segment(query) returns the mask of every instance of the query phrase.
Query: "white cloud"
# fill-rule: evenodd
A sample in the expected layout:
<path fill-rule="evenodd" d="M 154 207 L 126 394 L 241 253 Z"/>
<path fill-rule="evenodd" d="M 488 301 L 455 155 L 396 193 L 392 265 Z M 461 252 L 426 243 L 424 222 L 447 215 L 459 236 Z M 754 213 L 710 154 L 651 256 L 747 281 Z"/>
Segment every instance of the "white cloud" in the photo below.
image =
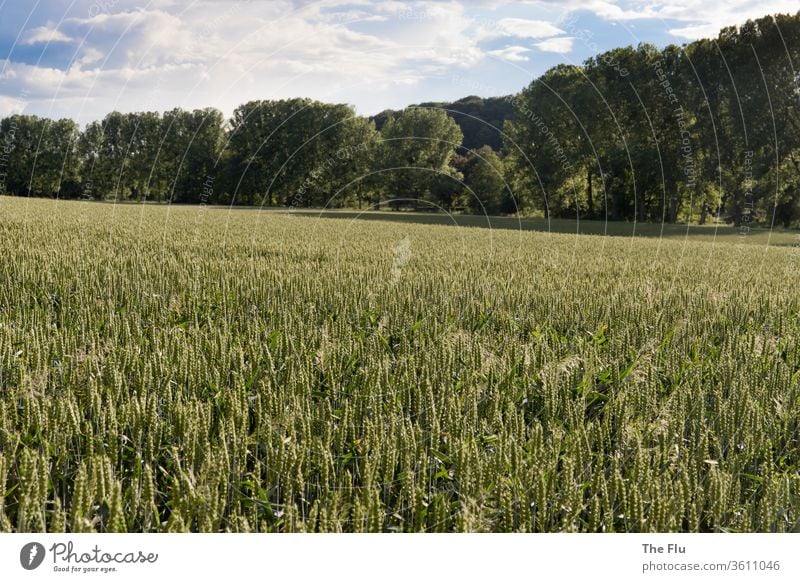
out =
<path fill-rule="evenodd" d="M 489 51 L 488 54 L 507 61 L 514 62 L 521 62 L 528 61 L 528 57 L 524 53 L 530 52 L 530 49 L 520 46 L 509 46 L 502 49 Z"/>
<path fill-rule="evenodd" d="M 533 20 L 518 18 L 504 18 L 499 20 L 478 19 L 473 22 L 474 30 L 471 35 L 478 42 L 482 42 L 506 38 L 541 39 L 565 33 L 552 23 L 541 20 Z"/>
<path fill-rule="evenodd" d="M 703 38 L 716 38 L 720 30 L 721 26 L 713 23 L 706 23 L 704 24 L 694 25 L 672 28 L 667 31 L 672 35 L 683 39 L 692 40 Z"/>
<path fill-rule="evenodd" d="M 541 51 L 564 54 L 571 52 L 574 42 L 574 37 L 558 37 L 549 39 L 536 43 L 533 45 Z"/>
<path fill-rule="evenodd" d="M 683 5 L 675 6 L 664 6 L 654 11 L 658 18 L 666 19 L 672 19 L 691 23 L 686 26 L 669 28 L 669 33 L 677 37 L 689 40 L 695 40 L 701 38 L 715 38 L 722 27 L 743 24 L 746 20 L 759 18 L 769 14 L 784 13 L 796 14 L 800 8 L 795 0 L 761 0 L 757 2 L 752 2 L 748 0 L 730 0 L 726 2 L 718 0 L 710 0 L 703 2 L 696 0 L 686 0 Z"/>
<path fill-rule="evenodd" d="M 744 23 L 747 19 L 755 19 L 769 14 L 784 13 L 796 14 L 800 8 L 796 0 L 760 0 L 756 2 L 749 0 L 683 0 L 672 2 L 666 2 L 662 0 L 536 0 L 533 4 L 559 5 L 564 9 L 564 16 L 580 11 L 587 11 L 607 21 L 629 22 L 639 20 L 649 20 L 662 21 L 667 29 L 667 21 L 686 22 L 686 26 L 673 26 L 668 29 L 669 34 L 683 39 L 692 40 L 703 38 L 716 37 L 721 28 Z"/>
<path fill-rule="evenodd" d="M 26 109 L 27 102 L 21 99 L 4 96 L 0 96 L 0 117 L 6 117 L 15 114 L 21 113 Z"/>
<path fill-rule="evenodd" d="M 505 18 L 498 21 L 498 29 L 508 35 L 523 38 L 530 38 L 537 39 L 546 38 L 565 33 L 550 22 L 539 20 L 530 20 L 518 18 Z"/>
<path fill-rule="evenodd" d="M 720 27 L 772 12 L 797 12 L 796 0 L 681 0 L 677 3 L 652 0 L 438 0 L 377 1 L 373 0 L 195 0 L 186 3 L 175 0 L 74 0 L 66 13 L 49 3 L 29 25 L 26 11 L 15 25 L 28 27 L 21 33 L 22 44 L 44 49 L 44 43 L 55 43 L 39 67 L 29 48 L 2 64 L 2 110 L 17 108 L 22 89 L 30 90 L 28 112 L 76 117 L 80 122 L 101 117 L 109 111 L 214 106 L 229 114 L 235 106 L 247 100 L 303 96 L 357 104 L 363 113 L 444 96 L 458 98 L 456 87 L 441 82 L 461 70 L 486 76 L 481 79 L 510 93 L 543 72 L 542 68 L 557 61 L 558 57 L 535 53 L 570 54 L 577 32 L 561 20 L 570 16 L 579 20 L 586 11 L 596 16 L 591 27 L 608 31 L 611 21 L 663 20 L 663 29 L 680 38 L 714 36 Z M 598 51 L 629 42 L 627 35 L 624 40 L 604 40 Z M 14 37 L 18 31 L 3 12 L 4 26 Z M 514 68 L 518 76 L 504 74 Z M 497 19 L 489 20 L 496 9 Z"/>
<path fill-rule="evenodd" d="M 21 44 L 26 45 L 32 45 L 41 43 L 64 42 L 74 42 L 74 40 L 57 29 L 46 26 L 40 26 L 27 31 L 21 40 Z"/>
<path fill-rule="evenodd" d="M 6 64 L 6 77 L 16 76 L 16 83 L 3 89 L 7 96 L 24 87 L 29 90 L 40 114 L 70 116 L 84 123 L 115 109 L 120 111 L 216 106 L 229 115 L 234 107 L 247 100 L 308 96 L 329 101 L 356 102 L 367 112 L 377 112 L 404 87 L 411 93 L 423 81 L 481 61 L 485 55 L 468 33 L 470 22 L 458 2 L 415 2 L 415 9 L 424 11 L 425 18 L 417 21 L 387 18 L 387 14 L 405 7 L 399 3 L 380 6 L 380 13 L 373 19 L 361 8 L 375 8 L 374 3 L 356 0 L 338 2 L 329 0 L 304 6 L 285 2 L 221 2 L 205 1 L 172 9 L 161 1 L 153 10 L 128 9 L 115 13 L 78 13 L 65 19 L 60 28 L 72 37 L 85 38 L 68 67 L 54 68 L 16 62 Z M 354 18 L 369 23 L 369 31 L 347 25 Z"/>
<path fill-rule="evenodd" d="M 395 1 L 385 1 L 377 3 L 375 7 L 377 11 L 393 14 L 397 14 L 406 11 L 410 9 L 409 3 L 405 2 Z"/>

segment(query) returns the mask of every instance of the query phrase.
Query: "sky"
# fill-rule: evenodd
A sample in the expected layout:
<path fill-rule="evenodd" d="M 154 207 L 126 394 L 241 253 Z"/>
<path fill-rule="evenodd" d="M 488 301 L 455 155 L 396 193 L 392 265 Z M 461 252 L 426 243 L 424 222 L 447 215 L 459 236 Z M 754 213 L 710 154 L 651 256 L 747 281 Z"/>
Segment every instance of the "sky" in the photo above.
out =
<path fill-rule="evenodd" d="M 236 106 L 249 100 L 301 97 L 352 104 L 364 116 L 425 101 L 451 101 L 468 95 L 499 96 L 517 92 L 551 67 L 563 62 L 577 64 L 607 49 L 646 42 L 662 46 L 715 36 L 720 28 L 772 13 L 796 13 L 800 7 L 798 0 L 545 0 L 523 1 L 485 0 L 467 1 L 277 0 L 138 0 L 0 0 L 0 117 L 20 112 L 51 117 L 70 117 L 84 125 L 111 112 L 217 107 L 229 116 Z"/>

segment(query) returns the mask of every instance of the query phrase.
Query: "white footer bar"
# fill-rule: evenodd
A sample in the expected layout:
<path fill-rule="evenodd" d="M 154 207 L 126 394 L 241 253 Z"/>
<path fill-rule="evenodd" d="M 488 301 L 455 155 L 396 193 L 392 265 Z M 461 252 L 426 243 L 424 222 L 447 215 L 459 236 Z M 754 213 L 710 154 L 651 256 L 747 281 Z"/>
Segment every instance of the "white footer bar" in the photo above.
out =
<path fill-rule="evenodd" d="M 719 580 L 800 580 L 799 537 L 791 534 L 377 534 L 149 534 L 89 534 L 74 535 L 0 534 L 0 580 L 89 580 L 130 581 L 175 579 L 186 580 L 301 580 L 348 581 L 402 580 L 406 582 L 449 580 L 499 580 L 512 577 L 519 580 Z"/>

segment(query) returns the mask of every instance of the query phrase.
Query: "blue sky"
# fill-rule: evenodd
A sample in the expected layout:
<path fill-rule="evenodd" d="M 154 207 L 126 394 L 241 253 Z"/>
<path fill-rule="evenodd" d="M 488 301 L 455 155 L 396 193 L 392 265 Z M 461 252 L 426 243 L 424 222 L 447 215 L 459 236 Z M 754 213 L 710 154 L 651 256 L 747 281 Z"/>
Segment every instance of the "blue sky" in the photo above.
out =
<path fill-rule="evenodd" d="M 796 0 L 680 0 L 676 1 L 624 0 L 447 1 L 295 0 L 183 1 L 81 0 L 0 0 L 0 116 L 21 112 L 56 117 L 68 116 L 83 123 L 103 117 L 109 110 L 130 111 L 215 106 L 228 115 L 236 105 L 249 100 L 300 96 L 353 104 L 363 115 L 424 101 L 451 100 L 472 94 L 489 96 L 515 93 L 549 68 L 561 62 L 578 63 L 595 54 L 614 47 L 647 42 L 662 46 L 715 35 L 718 28 L 776 12 L 795 13 L 800 7 Z"/>

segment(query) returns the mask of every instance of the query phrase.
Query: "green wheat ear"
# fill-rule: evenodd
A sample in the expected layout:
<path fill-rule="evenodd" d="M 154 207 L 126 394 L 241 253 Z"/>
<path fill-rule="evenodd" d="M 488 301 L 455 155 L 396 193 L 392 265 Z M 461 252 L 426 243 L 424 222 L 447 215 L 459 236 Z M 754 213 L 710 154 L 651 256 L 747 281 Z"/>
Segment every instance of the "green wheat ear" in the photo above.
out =
<path fill-rule="evenodd" d="M 784 280 L 794 249 L 715 244 L 713 265 L 703 259 L 707 242 L 606 238 L 599 254 L 595 239 L 563 235 L 365 221 L 343 235 L 340 221 L 243 212 L 206 215 L 197 229 L 196 209 L 73 204 L 4 198 L 0 253 L 0 531 L 256 531 L 260 532 L 443 531 L 798 531 L 798 452 L 800 305 Z M 740 272 L 741 262 L 766 263 L 758 276 Z"/>

